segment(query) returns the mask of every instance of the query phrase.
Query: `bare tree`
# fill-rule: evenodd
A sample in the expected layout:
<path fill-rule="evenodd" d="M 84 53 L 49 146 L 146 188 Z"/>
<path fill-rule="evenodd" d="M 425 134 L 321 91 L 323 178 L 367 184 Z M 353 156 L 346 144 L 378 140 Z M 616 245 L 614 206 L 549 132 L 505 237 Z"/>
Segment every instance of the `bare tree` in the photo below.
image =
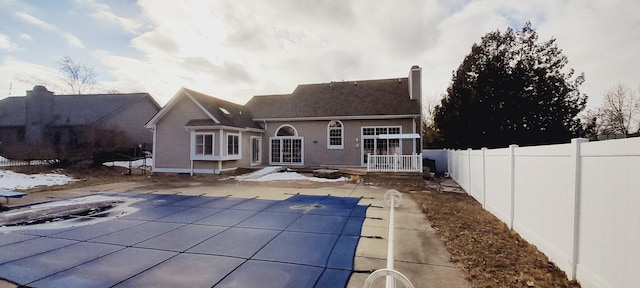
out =
<path fill-rule="evenodd" d="M 442 140 L 435 126 L 434 120 L 434 116 L 435 108 L 438 103 L 438 97 L 432 96 L 423 97 L 422 110 L 422 148 L 434 148 L 438 146 L 440 141 Z M 440 94 L 439 99 L 445 96 L 441 95 Z"/>
<path fill-rule="evenodd" d="M 73 62 L 73 59 L 68 56 L 63 56 L 57 63 L 61 72 L 64 74 L 63 80 L 71 90 L 71 94 L 82 94 L 91 91 L 96 84 L 96 74 L 93 68 L 87 66 L 86 64 Z"/>
<path fill-rule="evenodd" d="M 636 128 L 640 132 L 639 122 L 640 114 L 640 96 L 639 94 L 623 84 L 618 84 L 606 93 L 601 110 L 601 115 L 605 132 L 621 133 L 625 137 L 634 132 L 630 129 Z"/>

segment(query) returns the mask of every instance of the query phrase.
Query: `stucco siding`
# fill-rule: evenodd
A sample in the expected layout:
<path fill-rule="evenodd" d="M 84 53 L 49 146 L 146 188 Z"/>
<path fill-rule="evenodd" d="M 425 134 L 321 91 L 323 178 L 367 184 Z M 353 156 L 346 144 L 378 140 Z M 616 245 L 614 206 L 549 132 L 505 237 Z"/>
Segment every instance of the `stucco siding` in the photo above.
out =
<path fill-rule="evenodd" d="M 340 149 L 329 149 L 327 143 L 327 132 L 329 121 L 294 121 L 288 122 L 280 121 L 267 123 L 262 145 L 263 155 L 263 163 L 269 164 L 269 138 L 274 137 L 277 129 L 284 125 L 290 125 L 294 127 L 300 137 L 304 137 L 304 166 L 310 166 L 329 165 L 352 166 L 361 166 L 361 147 L 362 143 L 361 134 L 361 127 L 374 126 L 401 126 L 401 133 L 417 133 L 418 126 L 414 132 L 414 119 L 406 119 L 366 120 L 340 120 L 344 126 L 343 135 L 343 142 L 344 148 Z M 401 149 L 403 154 L 411 154 L 414 150 L 415 140 L 408 140 L 401 140 Z"/>
<path fill-rule="evenodd" d="M 155 167 L 160 168 L 191 169 L 190 156 L 190 145 L 191 133 L 184 128 L 185 124 L 191 119 L 198 118 L 206 118 L 205 113 L 200 109 L 187 97 L 183 97 L 170 111 L 156 123 L 155 132 L 155 140 L 154 163 Z M 214 151 L 217 150 L 218 146 L 214 146 Z"/>

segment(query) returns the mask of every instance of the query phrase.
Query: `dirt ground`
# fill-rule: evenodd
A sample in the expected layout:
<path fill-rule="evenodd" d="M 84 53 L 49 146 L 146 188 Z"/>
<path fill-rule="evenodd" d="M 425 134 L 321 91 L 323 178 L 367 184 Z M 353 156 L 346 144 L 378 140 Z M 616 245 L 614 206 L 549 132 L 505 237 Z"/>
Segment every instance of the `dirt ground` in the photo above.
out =
<path fill-rule="evenodd" d="M 398 190 L 412 195 L 442 239 L 451 255 L 451 259 L 459 268 L 473 287 L 581 287 L 577 282 L 567 280 L 565 273 L 560 270 L 543 254 L 491 214 L 481 208 L 480 204 L 471 197 L 462 193 L 453 193 L 439 192 L 441 187 L 438 181 L 424 181 L 420 179 L 408 179 L 379 177 L 362 178 L 363 182 L 381 187 Z M 87 169 L 64 169 L 55 171 L 81 180 L 63 186 L 51 187 L 41 187 L 28 190 L 29 193 L 39 193 L 46 194 L 51 191 L 110 183 L 131 181 L 138 182 L 148 182 L 149 186 L 186 185 L 196 182 L 211 184 L 220 181 L 228 181 L 229 175 L 187 176 L 179 175 L 156 175 L 144 174 L 140 171 L 134 171 L 133 176 L 128 176 L 128 169 L 114 167 L 104 167 Z M 277 186 L 309 188 L 331 185 L 343 185 L 339 183 L 321 183 L 306 181 L 275 181 L 268 184 Z M 52 172 L 50 168 L 38 167 L 22 167 L 11 171 L 26 173 Z M 255 185 L 267 185 L 263 182 L 256 182 Z M 237 171 L 238 175 L 247 171 Z M 5 287 L 0 279 L 0 287 Z"/>

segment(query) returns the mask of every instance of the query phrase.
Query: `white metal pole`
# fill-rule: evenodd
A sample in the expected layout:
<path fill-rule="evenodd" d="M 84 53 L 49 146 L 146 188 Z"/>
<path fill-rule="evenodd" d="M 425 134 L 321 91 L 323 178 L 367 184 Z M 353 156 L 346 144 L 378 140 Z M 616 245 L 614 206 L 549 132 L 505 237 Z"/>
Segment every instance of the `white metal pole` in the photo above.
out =
<path fill-rule="evenodd" d="M 393 194 L 390 198 L 389 226 L 388 239 L 388 244 L 387 265 L 387 269 L 394 270 L 394 205 L 395 207 L 394 198 Z M 391 276 L 386 276 L 386 288 L 395 288 L 395 279 Z"/>

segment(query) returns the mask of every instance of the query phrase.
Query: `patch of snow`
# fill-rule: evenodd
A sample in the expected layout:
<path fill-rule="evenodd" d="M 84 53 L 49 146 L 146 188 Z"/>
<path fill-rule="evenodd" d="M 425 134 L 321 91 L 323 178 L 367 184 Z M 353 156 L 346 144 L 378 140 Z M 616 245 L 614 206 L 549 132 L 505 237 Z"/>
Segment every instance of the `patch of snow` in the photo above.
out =
<path fill-rule="evenodd" d="M 237 176 L 234 178 L 237 180 L 244 180 L 255 179 L 263 177 L 263 176 L 277 172 L 283 168 L 280 166 L 269 166 L 253 172 L 248 174 Z"/>
<path fill-rule="evenodd" d="M 282 172 L 280 173 L 272 173 L 258 178 L 252 179 L 247 178 L 235 179 L 242 181 L 253 181 L 260 182 L 267 181 L 290 180 L 303 180 L 317 182 L 334 182 L 347 181 L 350 179 L 343 177 L 336 179 L 331 179 L 312 177 L 308 177 L 298 173 L 294 172 Z"/>
<path fill-rule="evenodd" d="M 30 175 L 26 174 L 18 173 L 8 170 L 0 170 L 0 189 L 10 190 L 21 189 L 27 189 L 39 186 L 47 186 L 62 185 L 77 180 L 62 174 L 47 173 L 45 174 L 34 174 Z"/>
<path fill-rule="evenodd" d="M 151 158 L 147 158 L 146 161 L 143 159 L 132 161 L 131 162 L 131 166 L 132 168 L 151 167 L 153 166 L 153 159 Z M 108 166 L 111 167 L 115 166 L 120 167 L 129 168 L 129 165 L 130 161 L 110 161 L 112 162 L 107 162 L 103 163 L 104 166 Z"/>
<path fill-rule="evenodd" d="M 9 160 L 7 158 L 0 156 L 0 162 L 8 162 Z"/>

